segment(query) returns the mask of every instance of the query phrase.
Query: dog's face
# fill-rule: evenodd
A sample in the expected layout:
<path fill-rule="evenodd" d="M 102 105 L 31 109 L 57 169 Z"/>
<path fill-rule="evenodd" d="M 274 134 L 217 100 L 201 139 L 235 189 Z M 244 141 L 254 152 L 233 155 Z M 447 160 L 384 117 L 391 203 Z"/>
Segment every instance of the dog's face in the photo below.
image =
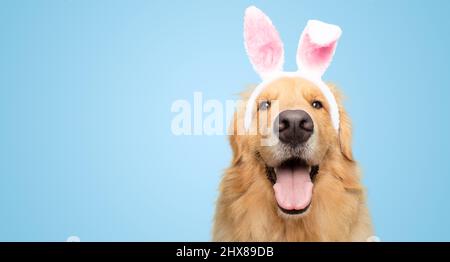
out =
<path fill-rule="evenodd" d="M 286 77 L 277 80 L 270 84 L 259 96 L 255 106 L 256 112 L 253 116 L 253 127 L 259 131 L 254 134 L 242 136 L 239 140 L 235 139 L 232 143 L 244 143 L 248 153 L 255 158 L 257 162 L 265 167 L 266 172 L 263 176 L 255 174 L 255 179 L 268 179 L 273 186 L 273 196 L 280 212 L 284 216 L 293 217 L 306 216 L 312 202 L 316 180 L 316 175 L 321 166 L 326 160 L 326 156 L 330 151 L 337 152 L 347 159 L 351 161 L 350 138 L 350 127 L 345 112 L 341 109 L 341 129 L 338 133 L 333 127 L 330 115 L 328 102 L 319 88 L 312 83 L 299 77 Z M 339 98 L 339 109 L 341 107 Z"/>
<path fill-rule="evenodd" d="M 295 157 L 301 159 L 310 166 L 318 165 L 329 147 L 336 138 L 336 132 L 332 126 L 327 102 L 321 91 L 312 83 L 300 78 L 282 78 L 268 86 L 267 88 L 259 97 L 257 105 L 257 113 L 254 120 L 258 123 L 259 131 L 255 140 L 261 140 L 261 142 L 255 144 L 259 153 L 266 164 L 270 167 L 278 167 L 285 161 Z M 276 118 L 270 119 L 272 115 Z"/>

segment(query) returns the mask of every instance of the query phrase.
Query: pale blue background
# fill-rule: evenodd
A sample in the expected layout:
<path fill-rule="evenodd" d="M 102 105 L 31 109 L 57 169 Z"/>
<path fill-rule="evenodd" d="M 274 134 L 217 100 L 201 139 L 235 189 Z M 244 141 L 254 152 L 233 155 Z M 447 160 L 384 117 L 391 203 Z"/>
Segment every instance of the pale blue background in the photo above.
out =
<path fill-rule="evenodd" d="M 259 81 L 246 58 L 242 40 L 242 20 L 244 9 L 253 3 L 269 14 L 280 32 L 286 48 L 286 69 L 295 70 L 295 50 L 300 32 L 308 19 L 314 18 L 340 25 L 344 32 L 333 63 L 325 77 L 340 85 L 348 98 L 346 105 L 354 123 L 354 152 L 362 167 L 371 210 L 377 234 L 384 241 L 450 241 L 450 171 L 450 125 L 449 121 L 450 103 L 450 5 L 448 1 L 252 1 L 118 1 L 66 0 L 0 1 L 0 241 L 64 241 L 68 236 L 75 235 L 86 241 L 205 241 L 210 239 L 211 223 L 220 175 L 230 162 L 230 151 L 225 136 L 174 137 L 171 133 L 171 104 L 176 99 L 193 100 L 193 91 L 202 91 L 205 99 L 231 99 L 248 84 Z"/>

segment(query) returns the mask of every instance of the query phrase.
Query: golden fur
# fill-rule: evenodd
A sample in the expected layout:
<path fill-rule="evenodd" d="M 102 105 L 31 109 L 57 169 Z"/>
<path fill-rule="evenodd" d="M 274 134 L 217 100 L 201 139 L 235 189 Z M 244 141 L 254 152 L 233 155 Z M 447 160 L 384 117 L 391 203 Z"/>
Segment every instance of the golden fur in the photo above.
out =
<path fill-rule="evenodd" d="M 226 171 L 221 183 L 214 221 L 213 241 L 366 241 L 373 233 L 365 198 L 365 193 L 360 181 L 360 172 L 352 156 L 351 143 L 351 126 L 349 118 L 343 108 L 341 95 L 333 85 L 329 85 L 339 105 L 340 119 L 339 135 L 332 127 L 326 100 L 318 88 L 308 81 L 298 78 L 285 77 L 274 82 L 260 95 L 259 100 L 279 100 L 279 112 L 288 109 L 302 109 L 309 113 L 314 122 L 318 142 L 314 148 L 311 160 L 320 164 L 320 169 L 315 181 L 311 205 L 307 212 L 299 216 L 290 216 L 283 213 L 278 209 L 272 185 L 266 177 L 265 164 L 273 158 L 270 147 L 261 145 L 260 140 L 264 137 L 260 134 L 248 135 L 238 135 L 237 131 L 242 124 L 245 109 L 242 105 L 238 107 L 233 123 L 234 134 L 229 137 L 233 153 L 231 165 Z M 324 107 L 321 111 L 311 108 L 311 102 L 316 99 L 322 101 Z M 254 127 L 258 125 L 256 115 L 252 122 Z M 249 92 L 243 94 L 244 101 L 248 98 Z"/>

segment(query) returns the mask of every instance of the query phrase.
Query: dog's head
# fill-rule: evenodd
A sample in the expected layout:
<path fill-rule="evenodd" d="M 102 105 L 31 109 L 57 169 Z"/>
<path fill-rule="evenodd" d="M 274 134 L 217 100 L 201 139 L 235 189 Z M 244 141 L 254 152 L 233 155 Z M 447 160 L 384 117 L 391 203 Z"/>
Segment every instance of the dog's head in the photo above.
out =
<path fill-rule="evenodd" d="M 249 93 L 243 95 L 247 102 L 238 108 L 234 123 L 235 134 L 230 137 L 234 153 L 234 161 L 252 161 L 264 167 L 264 178 L 255 174 L 255 179 L 268 179 L 273 186 L 273 195 L 281 213 L 289 215 L 305 215 L 312 202 L 316 176 L 323 165 L 333 157 L 338 157 L 343 161 L 352 162 L 350 122 L 342 106 L 340 95 L 332 85 L 323 83 L 321 77 L 331 61 L 341 31 L 338 27 L 317 21 L 309 22 L 300 39 L 297 55 L 297 61 L 301 71 L 293 73 L 282 73 L 283 46 L 276 30 L 267 16 L 254 7 L 249 7 L 246 12 L 244 32 L 246 47 L 251 61 L 255 69 L 263 78 L 263 82 Z M 245 132 L 239 132 L 241 125 L 245 125 Z"/>
<path fill-rule="evenodd" d="M 333 93 L 337 95 L 340 115 L 340 124 L 338 132 L 333 127 L 329 112 L 329 104 L 317 86 L 307 80 L 297 77 L 286 77 L 277 80 L 270 84 L 259 96 L 252 122 L 252 127 L 257 131 L 249 134 L 236 134 L 231 137 L 231 143 L 233 147 L 236 161 L 251 158 L 263 165 L 265 170 L 264 179 L 268 179 L 272 183 L 274 191 L 274 196 L 280 210 L 284 213 L 293 215 L 306 213 L 312 200 L 313 190 L 317 175 L 321 167 L 335 154 L 343 161 L 352 162 L 350 122 L 341 104 L 341 100 L 336 89 L 332 87 Z M 235 123 L 236 127 L 243 119 L 245 110 L 242 106 L 236 116 Z"/>

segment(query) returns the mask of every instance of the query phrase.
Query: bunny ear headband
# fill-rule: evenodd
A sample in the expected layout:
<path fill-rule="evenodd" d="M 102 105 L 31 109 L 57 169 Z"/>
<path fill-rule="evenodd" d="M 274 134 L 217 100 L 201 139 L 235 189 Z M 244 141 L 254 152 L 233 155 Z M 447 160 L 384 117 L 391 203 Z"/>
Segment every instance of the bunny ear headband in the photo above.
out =
<path fill-rule="evenodd" d="M 245 10 L 244 27 L 244 35 L 246 51 L 255 71 L 260 75 L 263 81 L 254 90 L 247 102 L 244 123 L 245 130 L 249 130 L 252 121 L 253 107 L 260 93 L 272 82 L 280 78 L 288 76 L 294 76 L 301 77 L 315 84 L 321 91 L 325 97 L 330 107 L 329 111 L 333 126 L 338 132 L 339 128 L 339 110 L 334 96 L 329 88 L 322 80 L 322 76 L 330 64 L 336 48 L 337 42 L 342 32 L 339 26 L 329 24 L 316 20 L 309 20 L 301 35 L 298 46 L 296 58 L 298 69 L 296 72 L 283 72 L 284 54 L 283 44 L 277 31 L 268 17 L 260 10 L 254 6 L 250 6 Z"/>

